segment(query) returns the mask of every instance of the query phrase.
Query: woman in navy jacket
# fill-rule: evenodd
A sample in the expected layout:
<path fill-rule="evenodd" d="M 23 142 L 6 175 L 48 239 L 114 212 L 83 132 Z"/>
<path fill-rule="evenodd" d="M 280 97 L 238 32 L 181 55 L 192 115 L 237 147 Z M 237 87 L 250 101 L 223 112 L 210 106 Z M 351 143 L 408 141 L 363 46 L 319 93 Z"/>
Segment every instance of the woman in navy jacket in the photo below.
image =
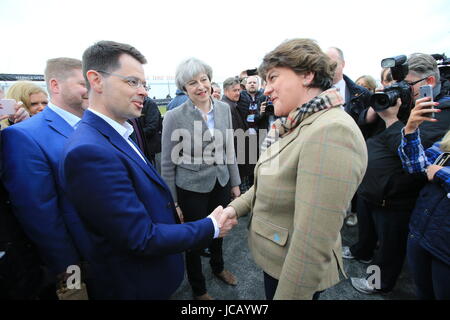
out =
<path fill-rule="evenodd" d="M 419 299 L 450 299 L 450 169 L 450 129 L 442 140 L 426 150 L 421 145 L 418 126 L 424 121 L 437 122 L 428 116 L 431 111 L 428 107 L 439 105 L 424 98 L 417 101 L 416 106 L 412 111 L 407 124 L 404 129 L 401 144 L 398 150 L 404 169 L 411 173 L 423 173 L 427 175 L 429 182 L 421 191 L 410 220 L 407 253 L 408 261 L 417 289 L 417 295 Z M 449 156 L 447 162 L 436 163 L 439 156 L 445 156 L 446 152 Z M 439 108 L 433 111 L 439 112 Z"/>

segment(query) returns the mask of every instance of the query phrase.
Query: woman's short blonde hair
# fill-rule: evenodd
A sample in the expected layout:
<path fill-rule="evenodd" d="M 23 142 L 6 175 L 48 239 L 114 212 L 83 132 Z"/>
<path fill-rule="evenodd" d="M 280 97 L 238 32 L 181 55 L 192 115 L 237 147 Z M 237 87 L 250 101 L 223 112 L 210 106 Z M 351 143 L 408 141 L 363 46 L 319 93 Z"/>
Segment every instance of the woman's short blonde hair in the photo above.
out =
<path fill-rule="evenodd" d="M 372 76 L 368 75 L 365 75 L 361 76 L 354 82 L 357 83 L 361 80 L 364 80 L 367 86 L 366 88 L 372 92 L 375 92 L 376 87 L 377 89 L 377 85 L 376 81 Z"/>
<path fill-rule="evenodd" d="M 284 67 L 289 68 L 299 75 L 305 74 L 310 72 L 314 73 L 314 78 L 309 87 L 325 90 L 329 89 L 333 83 L 333 77 L 337 64 L 328 57 L 314 40 L 310 39 L 292 39 L 282 43 L 272 51 L 265 55 L 262 63 L 258 69 L 258 73 L 264 80 L 269 70 L 276 67 Z"/>
<path fill-rule="evenodd" d="M 30 98 L 31 94 L 43 93 L 48 96 L 45 90 L 39 86 L 31 82 L 23 81 L 19 81 L 13 85 L 9 88 L 6 94 L 6 99 L 14 99 L 18 102 L 21 101 L 26 109 L 30 112 L 31 103 Z"/>
<path fill-rule="evenodd" d="M 450 129 L 443 138 L 440 144 L 440 149 L 444 152 L 450 152 Z"/>

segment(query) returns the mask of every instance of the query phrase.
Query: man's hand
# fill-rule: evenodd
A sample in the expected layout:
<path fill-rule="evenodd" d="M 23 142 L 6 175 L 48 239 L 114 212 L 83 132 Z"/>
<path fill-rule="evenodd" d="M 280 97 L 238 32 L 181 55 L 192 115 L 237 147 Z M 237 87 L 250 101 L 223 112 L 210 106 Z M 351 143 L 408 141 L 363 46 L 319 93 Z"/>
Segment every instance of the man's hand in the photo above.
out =
<path fill-rule="evenodd" d="M 223 211 L 223 213 L 227 215 L 228 217 L 229 218 L 234 219 L 232 218 L 237 218 L 237 214 L 234 208 L 230 206 L 226 207 Z"/>
<path fill-rule="evenodd" d="M 261 103 L 260 108 L 260 113 L 265 113 L 265 111 L 267 103 L 266 101 L 265 101 Z"/>
<path fill-rule="evenodd" d="M 386 127 L 387 128 L 394 123 L 398 121 L 398 119 L 397 115 L 399 110 L 402 103 L 400 98 L 398 98 L 395 106 L 392 106 L 382 111 L 377 112 L 380 117 L 385 121 Z"/>
<path fill-rule="evenodd" d="M 240 190 L 239 186 L 236 186 L 231 188 L 231 198 L 234 199 L 240 196 Z"/>
<path fill-rule="evenodd" d="M 439 103 L 430 101 L 432 97 L 427 97 L 416 100 L 415 106 L 412 110 L 407 123 L 405 127 L 405 134 L 410 134 L 416 131 L 419 126 L 425 121 L 433 122 L 437 122 L 439 120 L 426 116 L 432 112 L 440 112 L 440 109 L 430 109 L 439 105 Z"/>
<path fill-rule="evenodd" d="M 433 181 L 435 175 L 437 171 L 438 171 L 444 167 L 437 165 L 431 165 L 427 167 L 426 171 L 428 180 L 431 181 Z"/>
<path fill-rule="evenodd" d="M 211 213 L 210 217 L 216 220 L 220 229 L 219 238 L 226 236 L 232 228 L 236 225 L 237 225 L 237 221 L 236 217 L 232 218 L 226 213 L 224 213 L 223 207 L 219 206 Z"/>
<path fill-rule="evenodd" d="M 366 123 L 374 123 L 377 118 L 377 114 L 373 108 L 371 107 L 369 107 L 366 116 Z"/>

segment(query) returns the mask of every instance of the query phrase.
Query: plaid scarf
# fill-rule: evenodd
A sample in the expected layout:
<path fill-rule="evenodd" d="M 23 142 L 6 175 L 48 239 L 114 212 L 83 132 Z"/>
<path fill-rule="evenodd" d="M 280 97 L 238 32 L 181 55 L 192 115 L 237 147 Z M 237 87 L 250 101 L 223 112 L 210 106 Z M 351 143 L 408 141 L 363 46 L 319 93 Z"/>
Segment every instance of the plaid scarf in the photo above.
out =
<path fill-rule="evenodd" d="M 334 87 L 323 92 L 319 95 L 301 106 L 291 111 L 285 120 L 279 119 L 272 124 L 271 128 L 261 146 L 261 153 L 268 149 L 275 142 L 284 137 L 294 130 L 300 123 L 311 115 L 322 110 L 341 106 L 344 102 L 341 95 Z"/>

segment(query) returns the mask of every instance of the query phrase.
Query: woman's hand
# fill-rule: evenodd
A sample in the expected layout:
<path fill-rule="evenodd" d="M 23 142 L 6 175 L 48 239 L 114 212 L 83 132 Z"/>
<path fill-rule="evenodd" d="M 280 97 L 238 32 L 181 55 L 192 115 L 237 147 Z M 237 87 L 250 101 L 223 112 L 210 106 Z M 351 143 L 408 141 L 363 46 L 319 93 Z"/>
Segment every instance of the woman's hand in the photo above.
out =
<path fill-rule="evenodd" d="M 426 115 L 432 112 L 440 112 L 440 109 L 431 109 L 431 108 L 439 105 L 439 103 L 430 101 L 432 97 L 427 97 L 416 100 L 415 106 L 412 110 L 407 123 L 405 127 L 405 134 L 410 134 L 416 131 L 420 124 L 424 121 L 437 122 L 437 120 Z"/>
<path fill-rule="evenodd" d="M 6 118 L 9 118 L 9 121 L 12 123 L 18 123 L 29 118 L 30 116 L 27 110 L 23 107 L 23 103 L 20 101 L 14 106 L 15 110 L 15 114 L 11 115 L 6 115 L 0 118 L 0 120 L 2 120 Z"/>
<path fill-rule="evenodd" d="M 179 204 L 175 203 L 176 211 L 180 220 L 181 223 L 184 223 L 184 218 L 183 213 L 181 209 L 178 205 Z"/>
<path fill-rule="evenodd" d="M 231 188 L 231 198 L 234 199 L 240 196 L 240 190 L 239 186 L 236 186 Z"/>
<path fill-rule="evenodd" d="M 435 175 L 437 171 L 438 171 L 444 167 L 437 165 L 432 165 L 428 166 L 426 170 L 427 176 L 429 181 L 433 181 Z"/>

